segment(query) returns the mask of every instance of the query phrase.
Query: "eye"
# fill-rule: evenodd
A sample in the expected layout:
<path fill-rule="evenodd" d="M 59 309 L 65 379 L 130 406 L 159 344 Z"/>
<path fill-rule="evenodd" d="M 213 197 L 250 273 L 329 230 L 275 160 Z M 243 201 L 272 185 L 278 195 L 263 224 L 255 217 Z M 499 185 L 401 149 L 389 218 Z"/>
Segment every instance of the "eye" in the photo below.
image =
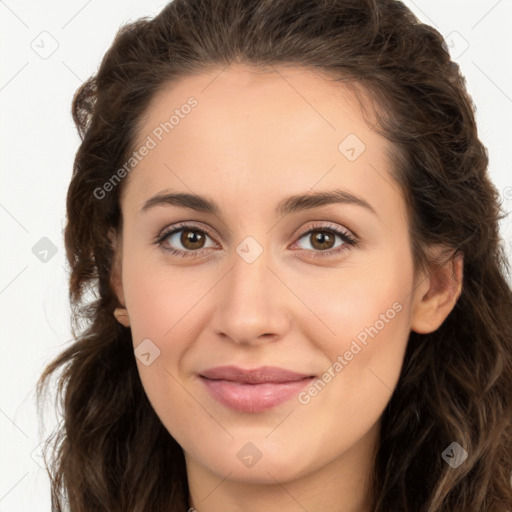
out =
<path fill-rule="evenodd" d="M 332 256 L 350 248 L 358 244 L 358 240 L 346 231 L 343 230 L 332 224 L 323 224 L 311 227 L 299 236 L 299 240 L 305 239 L 312 249 L 306 248 L 307 252 L 310 252 L 312 257 L 325 257 Z M 340 239 L 341 243 L 333 249 L 336 238 Z"/>
<path fill-rule="evenodd" d="M 209 232 L 192 225 L 180 224 L 169 230 L 168 230 L 158 237 L 155 243 L 172 254 L 187 257 L 195 257 L 202 253 L 205 247 L 204 244 L 207 238 L 211 238 L 208 233 Z M 181 244 L 185 250 L 177 249 L 173 248 L 177 244 Z"/>
<path fill-rule="evenodd" d="M 207 239 L 212 239 L 207 231 L 196 226 L 187 224 L 179 224 L 165 231 L 162 235 L 157 237 L 154 243 L 171 254 L 183 257 L 195 257 L 201 255 L 205 249 L 215 247 L 215 243 L 209 246 L 204 246 Z M 332 256 L 350 248 L 358 244 L 358 240 L 348 232 L 343 230 L 332 224 L 320 224 L 309 228 L 307 231 L 303 231 L 299 236 L 299 241 L 302 239 L 308 240 L 311 248 L 301 249 L 307 252 L 313 257 L 325 257 Z M 333 249 L 337 237 L 341 242 L 337 247 Z M 175 248 L 179 243 L 184 249 Z"/>

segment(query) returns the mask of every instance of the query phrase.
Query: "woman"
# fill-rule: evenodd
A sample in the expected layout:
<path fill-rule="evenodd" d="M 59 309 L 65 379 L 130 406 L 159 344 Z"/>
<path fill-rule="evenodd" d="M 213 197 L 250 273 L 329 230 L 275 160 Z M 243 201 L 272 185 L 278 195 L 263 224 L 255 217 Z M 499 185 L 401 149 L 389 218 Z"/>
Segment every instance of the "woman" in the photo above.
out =
<path fill-rule="evenodd" d="M 510 511 L 512 506 L 512 295 L 505 279 L 506 263 L 497 226 L 501 215 L 497 193 L 487 174 L 487 152 L 478 137 L 471 98 L 456 64 L 451 61 L 438 31 L 421 23 L 398 1 L 214 0 L 175 0 L 153 19 L 143 19 L 122 27 L 96 74 L 77 91 L 72 107 L 81 140 L 68 193 L 65 241 L 71 270 L 70 297 L 75 310 L 75 343 L 47 367 L 39 382 L 40 397 L 51 376 L 62 368 L 59 385 L 64 423 L 51 441 L 56 448 L 51 467 L 53 510 L 90 511 L 348 511 L 397 512 Z M 88 289 L 99 293 L 87 303 Z"/>

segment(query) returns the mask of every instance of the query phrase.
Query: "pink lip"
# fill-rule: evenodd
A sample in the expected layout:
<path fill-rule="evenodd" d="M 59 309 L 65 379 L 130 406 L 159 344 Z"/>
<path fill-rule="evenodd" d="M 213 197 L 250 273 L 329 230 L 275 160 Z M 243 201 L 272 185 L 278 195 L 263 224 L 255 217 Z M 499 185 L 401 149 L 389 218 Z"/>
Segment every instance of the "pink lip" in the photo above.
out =
<path fill-rule="evenodd" d="M 296 394 L 315 377 L 275 367 L 261 367 L 247 370 L 233 366 L 224 366 L 214 368 L 201 372 L 200 378 L 214 399 L 226 406 L 242 412 L 259 412 L 273 408 L 288 400 Z"/>

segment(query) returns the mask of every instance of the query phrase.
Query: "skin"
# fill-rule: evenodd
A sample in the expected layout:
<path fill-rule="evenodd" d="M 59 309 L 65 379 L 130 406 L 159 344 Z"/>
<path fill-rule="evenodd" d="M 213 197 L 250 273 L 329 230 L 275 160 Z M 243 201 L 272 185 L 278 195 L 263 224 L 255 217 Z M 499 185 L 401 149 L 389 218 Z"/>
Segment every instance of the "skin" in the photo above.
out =
<path fill-rule="evenodd" d="M 410 331 L 425 333 L 436 330 L 452 309 L 461 290 L 462 262 L 457 258 L 434 273 L 414 274 L 404 197 L 390 175 L 389 143 L 366 123 L 353 93 L 310 71 L 295 67 L 257 74 L 241 64 L 188 77 L 161 90 L 153 99 L 141 123 L 136 147 L 192 95 L 199 103 L 136 167 L 125 180 L 121 200 L 123 227 L 116 239 L 116 256 L 111 282 L 127 315 L 118 320 L 131 328 L 134 348 L 148 338 L 161 352 L 147 367 L 136 359 L 142 384 L 159 418 L 184 450 L 192 504 L 199 512 L 260 512 L 318 510 L 349 512 L 370 510 L 369 479 L 379 438 L 380 419 L 397 383 Z M 259 413 L 236 412 L 213 400 L 196 374 L 202 369 L 231 363 L 247 368 L 269 364 L 320 377 L 331 367 L 331 381 L 305 405 L 295 397 L 274 409 Z M 340 203 L 326 205 L 278 216 L 273 209 L 286 196 L 336 189 L 346 190 L 370 203 L 375 213 L 356 204 Z M 160 205 L 141 213 L 144 202 L 163 191 L 195 193 L 214 199 L 221 207 L 220 216 L 174 205 Z M 166 239 L 164 246 L 202 254 L 195 258 L 172 255 L 153 242 L 166 228 L 185 221 L 212 232 L 197 246 L 180 242 L 181 232 Z M 353 339 L 398 303 L 401 308 L 337 374 L 332 363 L 349 350 Z M 313 235 L 329 223 L 357 238 L 358 246 L 345 245 L 337 235 L 330 244 L 314 245 Z M 348 134 L 355 134 L 367 148 L 352 162 L 337 148 Z M 264 251 L 249 264 L 235 250 L 250 235 Z M 249 468 L 236 455 L 250 441 L 262 455 L 259 461 Z"/>

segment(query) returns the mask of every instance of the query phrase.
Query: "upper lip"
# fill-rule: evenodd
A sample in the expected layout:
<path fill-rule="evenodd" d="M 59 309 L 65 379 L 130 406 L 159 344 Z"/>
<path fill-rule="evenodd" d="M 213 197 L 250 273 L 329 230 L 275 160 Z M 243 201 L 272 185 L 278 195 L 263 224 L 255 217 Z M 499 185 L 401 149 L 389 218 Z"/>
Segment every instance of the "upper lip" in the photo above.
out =
<path fill-rule="evenodd" d="M 208 369 L 200 373 L 201 376 L 213 380 L 226 380 L 235 382 L 252 384 L 269 383 L 281 383 L 301 380 L 313 376 L 299 373 L 278 367 L 266 366 L 250 369 L 245 369 L 235 366 L 221 366 Z"/>

